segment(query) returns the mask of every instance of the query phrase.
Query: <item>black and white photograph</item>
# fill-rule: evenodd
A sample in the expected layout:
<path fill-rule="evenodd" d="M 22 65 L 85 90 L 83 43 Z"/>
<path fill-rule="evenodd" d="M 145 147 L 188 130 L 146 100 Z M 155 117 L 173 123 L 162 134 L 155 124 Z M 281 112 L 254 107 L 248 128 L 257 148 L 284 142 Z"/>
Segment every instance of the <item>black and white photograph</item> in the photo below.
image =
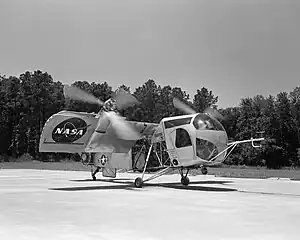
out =
<path fill-rule="evenodd" d="M 0 240 L 76 240 L 194 240 L 299 240 L 300 208 L 300 1 L 294 0 L 0 0 Z"/>

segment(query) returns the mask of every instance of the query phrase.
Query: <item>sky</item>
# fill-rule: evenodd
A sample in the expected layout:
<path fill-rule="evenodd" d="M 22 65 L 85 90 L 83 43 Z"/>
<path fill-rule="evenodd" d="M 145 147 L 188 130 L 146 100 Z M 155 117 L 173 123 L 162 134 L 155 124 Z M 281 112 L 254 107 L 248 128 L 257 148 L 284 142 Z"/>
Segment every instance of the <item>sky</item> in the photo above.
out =
<path fill-rule="evenodd" d="M 26 71 L 42 70 L 49 73 L 54 80 L 69 84 L 77 80 L 83 80 L 100 83 L 106 81 L 115 89 L 122 84 L 130 86 L 132 90 L 143 84 L 149 79 L 154 79 L 157 84 L 162 86 L 169 85 L 173 87 L 177 86 L 188 92 L 192 98 L 198 88 L 206 87 L 219 97 L 218 106 L 223 107 L 237 106 L 242 98 L 261 94 L 265 96 L 275 95 L 281 91 L 290 92 L 300 84 L 300 1 L 294 0 L 171 0 L 4 0 L 0 0 L 0 74 L 8 76 L 18 76 Z"/>

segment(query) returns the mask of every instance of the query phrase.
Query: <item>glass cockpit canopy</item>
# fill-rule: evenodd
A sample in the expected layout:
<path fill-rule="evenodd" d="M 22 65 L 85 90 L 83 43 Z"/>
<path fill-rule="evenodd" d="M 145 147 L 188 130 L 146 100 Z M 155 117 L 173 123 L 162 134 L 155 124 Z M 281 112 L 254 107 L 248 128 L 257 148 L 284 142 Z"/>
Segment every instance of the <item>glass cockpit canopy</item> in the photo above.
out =
<path fill-rule="evenodd" d="M 194 127 L 198 130 L 210 130 L 221 131 L 225 131 L 225 130 L 221 123 L 217 120 L 213 118 L 206 114 L 200 113 L 194 118 L 193 123 Z"/>

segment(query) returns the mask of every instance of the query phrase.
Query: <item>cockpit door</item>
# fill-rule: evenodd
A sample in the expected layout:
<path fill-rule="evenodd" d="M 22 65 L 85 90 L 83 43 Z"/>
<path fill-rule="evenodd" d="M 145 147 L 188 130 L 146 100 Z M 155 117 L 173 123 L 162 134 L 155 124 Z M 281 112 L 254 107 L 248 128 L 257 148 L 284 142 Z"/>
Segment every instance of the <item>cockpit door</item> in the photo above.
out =
<path fill-rule="evenodd" d="M 184 162 L 191 161 L 193 160 L 195 155 L 191 137 L 187 130 L 183 128 L 177 128 L 168 134 L 170 138 L 169 141 L 171 141 L 171 144 L 176 151 L 179 164 Z M 168 140 L 167 143 L 170 146 L 168 143 Z"/>

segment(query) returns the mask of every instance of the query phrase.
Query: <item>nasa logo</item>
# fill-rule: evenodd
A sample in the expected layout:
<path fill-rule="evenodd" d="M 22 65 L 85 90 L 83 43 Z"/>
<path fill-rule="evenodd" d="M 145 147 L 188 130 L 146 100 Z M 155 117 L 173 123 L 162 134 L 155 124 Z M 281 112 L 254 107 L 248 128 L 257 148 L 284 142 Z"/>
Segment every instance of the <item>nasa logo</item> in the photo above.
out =
<path fill-rule="evenodd" d="M 56 126 L 52 132 L 52 138 L 55 142 L 64 143 L 70 143 L 75 141 L 81 138 L 86 133 L 87 129 L 87 125 L 85 121 L 79 118 L 71 118 L 62 122 Z"/>
<path fill-rule="evenodd" d="M 102 155 L 99 160 L 100 160 L 100 163 L 104 166 L 106 163 L 108 159 L 106 155 Z"/>

